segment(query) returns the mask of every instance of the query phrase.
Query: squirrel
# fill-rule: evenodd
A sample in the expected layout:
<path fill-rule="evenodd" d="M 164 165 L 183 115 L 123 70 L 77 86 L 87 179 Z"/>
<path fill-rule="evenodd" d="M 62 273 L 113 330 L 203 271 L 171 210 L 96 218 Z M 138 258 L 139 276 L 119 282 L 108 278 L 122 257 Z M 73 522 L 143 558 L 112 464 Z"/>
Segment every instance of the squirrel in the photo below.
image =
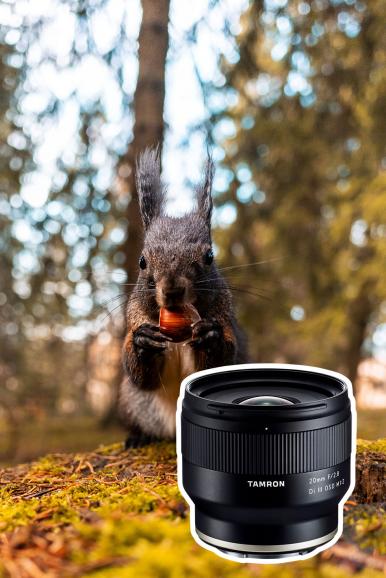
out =
<path fill-rule="evenodd" d="M 214 165 L 212 158 L 208 155 L 203 182 L 196 190 L 197 208 L 180 217 L 173 217 L 163 213 L 166 193 L 160 177 L 160 159 L 157 149 L 148 148 L 139 156 L 136 166 L 136 181 L 140 210 L 145 232 L 143 251 L 139 261 L 138 279 L 128 300 L 126 319 L 127 329 L 123 347 L 123 364 L 126 375 L 120 385 L 118 400 L 119 415 L 129 434 L 125 447 L 133 447 L 162 439 L 174 439 L 175 433 L 176 405 L 182 379 L 195 371 L 231 364 L 248 362 L 246 336 L 236 322 L 230 289 L 215 264 L 211 238 L 212 188 Z M 192 338 L 188 344 L 173 343 L 160 330 L 158 323 L 160 307 L 171 308 L 193 304 L 201 318 L 192 325 Z"/>

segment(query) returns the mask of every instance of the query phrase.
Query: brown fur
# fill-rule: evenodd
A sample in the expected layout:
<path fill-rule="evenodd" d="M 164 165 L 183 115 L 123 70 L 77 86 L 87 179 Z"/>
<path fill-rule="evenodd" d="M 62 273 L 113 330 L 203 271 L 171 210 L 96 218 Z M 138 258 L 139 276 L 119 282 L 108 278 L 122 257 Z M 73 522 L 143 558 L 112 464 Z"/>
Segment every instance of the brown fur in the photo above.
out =
<path fill-rule="evenodd" d="M 123 349 L 123 362 L 128 377 L 121 383 L 119 407 L 120 414 L 126 425 L 135 434 L 130 438 L 132 443 L 151 438 L 173 437 L 175 430 L 175 408 L 178 392 L 176 383 L 164 383 L 162 379 L 163 373 L 179 383 L 190 372 L 223 365 L 247 362 L 246 340 L 237 323 L 234 315 L 231 292 L 208 253 L 211 249 L 211 232 L 210 223 L 212 208 L 211 187 L 213 175 L 213 164 L 209 158 L 206 168 L 204 183 L 197 193 L 198 209 L 181 217 L 172 217 L 163 214 L 164 192 L 159 175 L 159 160 L 156 151 L 147 150 L 140 159 L 137 169 L 137 185 L 142 216 L 146 232 L 143 251 L 144 268 L 139 270 L 137 283 L 129 299 L 127 310 L 127 334 Z M 191 343 L 186 345 L 168 345 L 167 338 L 160 333 L 157 326 L 160 306 L 172 307 L 188 303 L 193 304 L 202 318 L 193 327 Z M 170 377 L 170 360 L 176 374 Z"/>

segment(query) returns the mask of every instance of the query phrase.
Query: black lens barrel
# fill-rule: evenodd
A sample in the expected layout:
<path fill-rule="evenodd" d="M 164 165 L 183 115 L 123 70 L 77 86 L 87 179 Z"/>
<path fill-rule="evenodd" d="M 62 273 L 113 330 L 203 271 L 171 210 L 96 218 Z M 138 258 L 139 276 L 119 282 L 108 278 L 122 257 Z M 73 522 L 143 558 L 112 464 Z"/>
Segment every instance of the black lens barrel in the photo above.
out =
<path fill-rule="evenodd" d="M 304 473 L 331 467 L 348 459 L 351 452 L 351 421 L 350 417 L 338 424 L 315 430 L 297 432 L 273 433 L 232 432 L 206 428 L 191 422 L 183 417 L 181 422 L 182 446 L 182 452 L 185 459 L 189 462 L 201 467 L 232 474 L 242 474 L 275 475 Z"/>
<path fill-rule="evenodd" d="M 180 416 L 180 438 L 182 485 L 195 507 L 195 523 L 197 534 L 204 542 L 234 555 L 278 558 L 283 556 L 304 554 L 331 540 L 337 531 L 339 502 L 348 491 L 351 482 L 352 422 L 351 400 L 348 394 L 348 380 L 341 375 L 306 367 L 250 364 L 246 366 L 231 366 L 208 372 L 200 372 L 187 378 Z M 239 401 L 257 396 L 280 396 L 292 402 L 284 405 L 244 405 Z"/>

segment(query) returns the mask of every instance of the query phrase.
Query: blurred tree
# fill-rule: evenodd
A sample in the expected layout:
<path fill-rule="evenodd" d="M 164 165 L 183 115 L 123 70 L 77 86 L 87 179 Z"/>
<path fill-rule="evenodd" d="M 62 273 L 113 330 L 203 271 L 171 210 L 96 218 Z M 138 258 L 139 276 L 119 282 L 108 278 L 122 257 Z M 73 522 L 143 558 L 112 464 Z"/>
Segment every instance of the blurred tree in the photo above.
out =
<path fill-rule="evenodd" d="M 148 146 L 159 146 L 160 155 L 162 151 L 164 128 L 164 117 L 165 81 L 166 59 L 169 41 L 168 25 L 170 0 L 161 0 L 157 2 L 150 0 L 142 0 L 142 20 L 139 38 L 139 71 L 133 106 L 134 119 L 133 138 L 129 145 L 127 153 L 123 157 L 119 171 L 120 175 L 127 176 L 123 185 L 127 190 L 126 194 L 130 196 L 127 213 L 128 221 L 128 235 L 125 244 L 125 268 L 131 283 L 136 281 L 138 270 L 138 260 L 142 246 L 143 234 L 137 194 L 135 183 L 135 164 L 138 154 Z"/>
<path fill-rule="evenodd" d="M 97 316 L 100 324 L 105 316 L 106 300 L 116 305 L 124 275 L 121 267 L 125 255 L 117 249 L 125 236 L 126 221 L 124 217 L 125 200 L 120 198 L 112 186 L 115 163 L 126 146 L 130 133 L 130 90 L 125 79 L 135 47 L 127 32 L 126 12 L 124 6 L 120 22 L 112 21 L 110 1 L 95 3 L 74 2 L 69 5 L 56 1 L 46 14 L 20 7 L 16 3 L 1 1 L 0 67 L 2 88 L 0 103 L 1 157 L 0 164 L 0 317 L 0 371 L 3 377 L 2 382 L 26 408 L 42 402 L 50 412 L 58 410 L 84 412 L 86 408 L 87 365 L 85 361 L 85 347 L 89 334 L 99 329 L 90 321 Z M 90 68 L 109 79 L 108 91 L 104 93 L 105 86 L 94 81 L 92 92 L 85 91 L 86 84 L 79 81 L 85 73 L 90 74 Z M 101 43 L 97 22 L 110 17 L 111 25 L 107 42 Z M 67 33 L 56 43 L 55 27 L 62 23 Z M 116 118 L 117 111 L 125 115 L 123 120 Z M 110 99 L 115 97 L 113 113 Z M 76 71 L 79 76 L 69 79 Z"/>
<path fill-rule="evenodd" d="M 137 82 L 133 102 L 133 114 L 134 118 L 133 137 L 128 146 L 126 153 L 121 157 L 118 168 L 118 179 L 121 196 L 127 199 L 127 234 L 123 247 L 125 256 L 124 267 L 129 284 L 127 293 L 130 293 L 130 283 L 135 283 L 138 275 L 138 262 L 143 241 L 143 229 L 135 181 L 135 165 L 138 154 L 148 147 L 158 146 L 161 156 L 164 133 L 164 117 L 165 81 L 166 59 L 169 41 L 168 25 L 169 21 L 169 8 L 170 0 L 161 0 L 157 2 L 150 0 L 142 0 L 142 18 L 139 36 L 138 65 L 139 69 Z M 104 424 L 116 422 L 118 386 L 122 376 L 120 358 L 119 354 L 121 347 L 120 341 L 114 341 L 115 351 L 112 356 L 115 360 L 115 367 L 112 371 L 111 387 L 115 390 L 111 397 L 112 402 L 103 419 Z"/>
<path fill-rule="evenodd" d="M 233 63 L 223 60 L 222 69 L 226 79 L 225 95 L 231 94 L 236 104 L 215 114 L 216 132 L 227 132 L 228 138 L 220 143 L 226 150 L 221 176 L 228 184 L 218 193 L 217 202 L 222 209 L 236 211 L 233 223 L 225 229 L 217 231 L 220 258 L 237 264 L 279 258 L 260 267 L 246 267 L 230 271 L 231 282 L 243 282 L 246 291 L 269 290 L 270 300 L 251 301 L 247 292 L 240 306 L 241 316 L 252 338 L 251 347 L 255 359 L 317 364 L 343 371 L 354 380 L 362 348 L 370 347 L 373 330 L 385 320 L 386 280 L 386 196 L 384 120 L 386 116 L 385 11 L 383 1 L 329 0 L 274 0 L 267 2 L 251 2 L 241 19 L 242 30 L 238 38 L 239 58 Z"/>
<path fill-rule="evenodd" d="M 0 79 L 1 87 L 0 110 L 0 261 L 0 399 L 6 390 L 16 390 L 18 386 L 17 375 L 18 371 L 23 368 L 23 349 L 25 342 L 21 326 L 25 309 L 23 304 L 19 302 L 14 290 L 15 279 L 12 274 L 14 266 L 13 259 L 15 252 L 21 253 L 22 245 L 12 234 L 15 223 L 23 214 L 17 194 L 21 175 L 26 166 L 31 164 L 30 158 L 28 154 L 28 140 L 14 118 L 9 114 L 9 110 L 15 98 L 15 92 L 24 74 L 21 61 L 15 58 L 12 47 L 5 42 L 7 30 L 2 29 L 0 33 Z"/>
<path fill-rule="evenodd" d="M 0 256 L 3 273 L 0 283 L 1 341 L 1 370 L 27 408 L 27 399 L 44 401 L 49 411 L 64 408 L 85 412 L 87 381 L 96 368 L 84 351 L 91 345 L 114 312 L 120 310 L 126 299 L 126 269 L 136 271 L 142 232 L 132 171 L 137 153 L 147 145 L 162 144 L 169 1 L 143 1 L 143 17 L 138 44 L 133 23 L 137 6 L 133 3 L 118 5 L 110 0 L 95 2 L 76 1 L 69 4 L 54 0 L 48 12 L 19 7 L 16 3 L 0 0 L 2 29 L 0 41 L 3 92 L 0 104 L 2 137 L 0 217 Z M 139 55 L 138 84 L 133 97 Z M 103 365 L 106 352 L 102 350 L 98 358 Z M 56 42 L 58 30 L 66 32 Z M 129 222 L 130 241 L 125 242 Z M 114 329 L 120 334 L 121 322 Z"/>

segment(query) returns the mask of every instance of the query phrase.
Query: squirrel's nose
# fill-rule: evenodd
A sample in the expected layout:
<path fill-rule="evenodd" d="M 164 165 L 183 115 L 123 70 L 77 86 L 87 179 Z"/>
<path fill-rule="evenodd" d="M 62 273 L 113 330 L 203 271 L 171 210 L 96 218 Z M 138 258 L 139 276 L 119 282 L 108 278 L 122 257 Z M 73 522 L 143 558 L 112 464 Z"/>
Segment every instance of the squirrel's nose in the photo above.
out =
<path fill-rule="evenodd" d="M 175 287 L 177 288 L 163 289 L 163 294 L 165 297 L 174 299 L 183 297 L 183 296 L 185 292 L 185 287 Z"/>

